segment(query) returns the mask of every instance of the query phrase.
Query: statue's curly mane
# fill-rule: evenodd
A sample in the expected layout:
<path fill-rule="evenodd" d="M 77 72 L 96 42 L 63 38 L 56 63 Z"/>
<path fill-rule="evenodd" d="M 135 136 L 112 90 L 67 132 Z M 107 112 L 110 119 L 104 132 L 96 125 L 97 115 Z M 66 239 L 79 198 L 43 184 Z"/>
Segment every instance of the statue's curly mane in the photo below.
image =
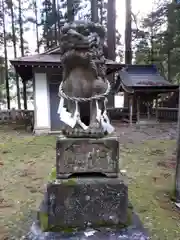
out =
<path fill-rule="evenodd" d="M 60 47 L 62 56 L 61 60 L 64 68 L 64 76 L 63 80 L 66 80 L 66 78 L 72 69 L 79 66 L 83 68 L 83 67 L 88 69 L 94 72 L 96 78 L 101 77 L 102 79 L 105 78 L 106 73 L 106 69 L 104 53 L 105 46 L 104 42 L 105 38 L 105 29 L 100 25 L 96 23 L 88 22 L 83 22 L 80 21 L 68 24 L 61 28 Z"/>
<path fill-rule="evenodd" d="M 100 24 L 89 22 L 75 22 L 73 23 L 69 23 L 64 25 L 61 30 L 60 41 L 61 59 L 61 63 L 63 67 L 63 80 L 61 84 L 59 93 L 61 98 L 66 99 L 68 111 L 73 115 L 76 111 L 78 101 L 78 109 L 82 123 L 88 126 L 88 131 L 92 132 L 96 131 L 104 134 L 100 121 L 97 125 L 97 104 L 98 104 L 101 112 L 103 113 L 105 108 L 104 103 L 105 98 L 110 90 L 110 85 L 106 77 L 106 59 L 104 55 L 105 37 L 105 29 Z"/>

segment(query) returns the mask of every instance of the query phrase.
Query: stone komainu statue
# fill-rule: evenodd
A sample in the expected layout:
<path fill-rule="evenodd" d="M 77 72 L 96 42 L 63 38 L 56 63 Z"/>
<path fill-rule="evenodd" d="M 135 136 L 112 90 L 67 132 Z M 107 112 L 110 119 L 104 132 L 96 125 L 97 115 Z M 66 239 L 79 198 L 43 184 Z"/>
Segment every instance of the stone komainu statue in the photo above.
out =
<path fill-rule="evenodd" d="M 58 112 L 60 116 L 61 121 L 65 122 L 67 126 L 71 127 L 70 133 L 75 132 L 79 134 L 87 134 L 91 135 L 98 134 L 98 136 L 104 136 L 104 134 L 112 132 L 113 128 L 110 124 L 106 112 L 106 98 L 110 91 L 110 85 L 106 77 L 106 67 L 104 53 L 105 30 L 100 24 L 89 22 L 76 22 L 67 24 L 62 27 L 60 39 L 61 59 L 63 70 L 63 80 L 60 85 L 59 89 L 60 103 Z M 66 135 L 70 132 L 66 129 Z"/>

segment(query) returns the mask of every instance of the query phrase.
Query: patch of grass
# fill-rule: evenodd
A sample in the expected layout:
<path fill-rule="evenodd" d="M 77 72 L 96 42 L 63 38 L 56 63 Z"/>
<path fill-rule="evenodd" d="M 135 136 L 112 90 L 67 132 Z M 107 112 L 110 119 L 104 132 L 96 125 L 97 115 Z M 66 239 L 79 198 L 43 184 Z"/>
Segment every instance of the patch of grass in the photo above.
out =
<path fill-rule="evenodd" d="M 175 170 L 171 168 L 165 168 L 158 164 L 160 162 L 167 161 L 167 159 L 173 159 L 169 157 L 171 157 L 175 147 L 175 142 L 171 140 L 162 141 L 158 140 L 153 140 L 149 141 L 145 141 L 143 144 L 129 144 L 123 147 L 121 151 L 121 168 L 125 168 L 127 170 L 129 179 L 129 197 L 136 210 L 139 214 L 141 219 L 146 227 L 148 228 L 153 240 L 172 240 L 180 240 L 180 214 L 173 204 L 170 200 L 170 191 L 171 193 L 174 185 L 174 178 Z"/>
<path fill-rule="evenodd" d="M 21 233 L 27 230 L 26 227 L 29 228 L 29 223 L 32 212 L 36 212 L 42 199 L 45 184 L 47 183 L 48 175 L 55 163 L 55 148 L 56 136 L 43 136 L 37 137 L 28 135 L 22 136 L 23 135 L 18 136 L 17 134 L 14 136 L 8 133 L 0 136 L 0 211 L 0 228 L 7 229 L 7 232 L 13 235 L 15 234 L 17 238 L 15 239 L 19 239 Z M 22 221 L 24 226 L 22 228 Z"/>

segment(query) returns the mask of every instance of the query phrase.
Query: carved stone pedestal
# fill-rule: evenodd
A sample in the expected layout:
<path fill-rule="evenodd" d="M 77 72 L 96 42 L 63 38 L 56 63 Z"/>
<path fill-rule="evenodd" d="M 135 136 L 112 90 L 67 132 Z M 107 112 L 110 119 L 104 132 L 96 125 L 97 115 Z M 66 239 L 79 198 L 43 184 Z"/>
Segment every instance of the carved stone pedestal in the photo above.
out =
<path fill-rule="evenodd" d="M 134 213 L 132 209 L 128 204 L 128 188 L 123 179 L 119 174 L 119 145 L 116 138 L 91 139 L 87 138 L 82 139 L 66 138 L 58 138 L 56 146 L 56 178 L 47 185 L 47 190 L 39 210 L 37 220 L 32 226 L 30 231 L 24 239 L 31 240 L 48 240 L 75 239 L 84 240 L 88 239 L 105 240 L 125 239 L 134 240 L 147 240 L 149 239 L 141 225 L 139 219 Z"/>
<path fill-rule="evenodd" d="M 85 173 L 85 174 L 92 173 L 100 173 L 105 175 L 109 177 L 118 177 L 119 167 L 118 163 L 119 159 L 119 144 L 116 138 L 110 138 L 105 138 L 98 139 L 86 138 L 58 138 L 56 146 L 56 161 L 57 179 L 67 178 L 75 174 L 77 175 Z"/>

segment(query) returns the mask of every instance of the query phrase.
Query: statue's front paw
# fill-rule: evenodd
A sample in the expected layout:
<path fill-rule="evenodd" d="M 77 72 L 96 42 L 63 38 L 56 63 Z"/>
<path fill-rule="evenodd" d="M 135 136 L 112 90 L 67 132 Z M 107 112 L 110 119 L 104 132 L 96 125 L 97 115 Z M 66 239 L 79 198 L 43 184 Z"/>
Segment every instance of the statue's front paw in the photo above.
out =
<path fill-rule="evenodd" d="M 88 128 L 87 131 L 88 131 L 90 136 L 99 137 L 99 138 L 103 137 L 107 134 L 103 129 L 101 125 L 97 122 L 98 123 L 94 122 L 96 123 L 92 123 Z"/>

